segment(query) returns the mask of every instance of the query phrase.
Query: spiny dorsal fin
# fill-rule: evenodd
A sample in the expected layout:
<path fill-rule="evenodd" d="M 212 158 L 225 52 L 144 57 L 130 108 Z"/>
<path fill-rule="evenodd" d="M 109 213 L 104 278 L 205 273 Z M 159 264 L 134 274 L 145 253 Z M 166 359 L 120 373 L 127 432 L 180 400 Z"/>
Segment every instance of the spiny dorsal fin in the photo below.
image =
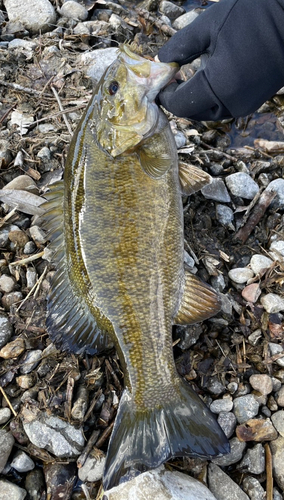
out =
<path fill-rule="evenodd" d="M 179 176 L 182 192 L 182 194 L 186 195 L 190 195 L 197 191 L 201 190 L 204 186 L 212 182 L 212 177 L 201 169 L 191 164 L 188 164 L 184 162 L 179 161 Z"/>
<path fill-rule="evenodd" d="M 186 325 L 201 322 L 213 316 L 219 312 L 221 305 L 218 295 L 214 289 L 207 284 L 202 282 L 198 277 L 186 271 L 185 276 L 184 290 L 179 309 L 177 314 L 173 321 L 174 324 Z"/>

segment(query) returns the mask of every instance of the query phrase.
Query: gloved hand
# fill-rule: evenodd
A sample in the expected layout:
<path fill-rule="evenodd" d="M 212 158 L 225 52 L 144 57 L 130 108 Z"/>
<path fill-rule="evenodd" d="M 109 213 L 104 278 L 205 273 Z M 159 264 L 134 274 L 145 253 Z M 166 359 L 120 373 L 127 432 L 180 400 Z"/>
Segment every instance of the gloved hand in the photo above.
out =
<path fill-rule="evenodd" d="M 224 118 L 245 116 L 251 113 L 272 96 L 284 85 L 284 0 L 222 0 L 202 13 L 192 23 L 176 33 L 159 51 L 158 56 L 161 62 L 176 62 L 182 65 L 191 62 L 202 54 L 208 55 L 204 68 L 199 70 L 187 83 L 173 83 L 160 92 L 159 97 L 160 103 L 168 110 L 177 116 L 192 118 L 198 120 L 219 120 Z"/>

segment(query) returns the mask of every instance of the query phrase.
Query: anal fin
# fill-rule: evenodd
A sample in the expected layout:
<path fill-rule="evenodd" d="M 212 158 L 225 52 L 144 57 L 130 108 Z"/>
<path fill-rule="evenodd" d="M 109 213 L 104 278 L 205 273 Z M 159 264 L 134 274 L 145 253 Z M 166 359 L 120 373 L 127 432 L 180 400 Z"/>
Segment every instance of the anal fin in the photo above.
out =
<path fill-rule="evenodd" d="M 217 292 L 207 284 L 202 282 L 198 277 L 186 271 L 185 276 L 184 290 L 179 309 L 177 314 L 173 321 L 174 324 L 184 325 L 196 323 L 203 321 L 213 316 L 218 313 L 221 307 L 221 303 Z"/>
<path fill-rule="evenodd" d="M 179 160 L 179 177 L 182 193 L 184 195 L 188 196 L 202 189 L 206 185 L 212 183 L 212 177 L 201 169 L 191 164 L 186 163 Z"/>

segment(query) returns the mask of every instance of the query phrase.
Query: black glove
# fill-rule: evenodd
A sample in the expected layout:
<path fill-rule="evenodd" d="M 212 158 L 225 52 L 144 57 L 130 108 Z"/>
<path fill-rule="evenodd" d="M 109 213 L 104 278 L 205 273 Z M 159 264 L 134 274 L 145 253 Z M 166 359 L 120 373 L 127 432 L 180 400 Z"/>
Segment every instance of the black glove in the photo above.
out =
<path fill-rule="evenodd" d="M 158 56 L 161 62 L 176 62 L 182 65 L 191 62 L 202 54 L 207 54 L 206 66 L 201 69 L 186 83 L 173 83 L 160 92 L 159 97 L 160 103 L 168 110 L 177 116 L 186 117 L 198 120 L 219 120 L 224 118 L 245 116 L 253 112 L 268 99 L 272 97 L 284 84 L 284 0 L 222 0 L 209 8 L 190 24 L 175 34 L 159 51 Z"/>

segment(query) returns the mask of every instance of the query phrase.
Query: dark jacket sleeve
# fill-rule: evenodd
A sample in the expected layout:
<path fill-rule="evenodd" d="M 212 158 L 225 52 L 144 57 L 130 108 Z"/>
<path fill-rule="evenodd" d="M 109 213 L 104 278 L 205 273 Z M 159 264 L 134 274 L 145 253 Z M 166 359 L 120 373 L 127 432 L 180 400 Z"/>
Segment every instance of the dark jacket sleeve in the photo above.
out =
<path fill-rule="evenodd" d="M 218 120 L 223 118 L 244 116 L 253 112 L 264 102 L 275 94 L 284 84 L 284 0 L 222 0 L 202 13 L 195 21 L 178 32 L 162 47 L 158 55 L 161 62 L 175 61 L 182 65 L 192 61 L 204 53 L 208 56 L 205 66 L 197 72 L 193 78 L 182 84 L 173 83 L 159 94 L 160 101 L 165 108 L 178 116 L 194 118 L 198 120 Z"/>

